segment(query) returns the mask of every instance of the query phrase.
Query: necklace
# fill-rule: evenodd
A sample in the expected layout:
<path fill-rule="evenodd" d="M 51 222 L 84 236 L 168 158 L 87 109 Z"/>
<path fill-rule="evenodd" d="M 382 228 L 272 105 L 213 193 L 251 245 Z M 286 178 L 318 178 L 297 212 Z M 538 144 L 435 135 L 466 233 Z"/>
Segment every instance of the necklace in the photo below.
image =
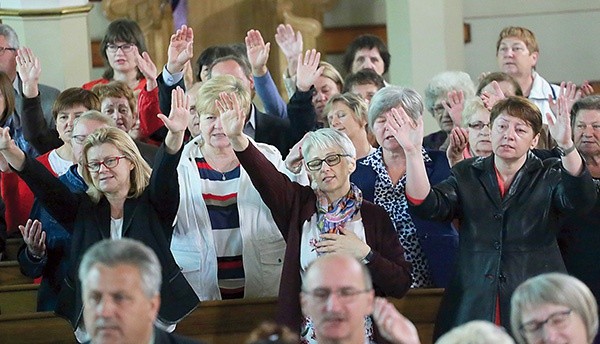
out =
<path fill-rule="evenodd" d="M 210 158 L 206 155 L 204 155 L 204 159 L 208 164 L 212 170 L 222 175 L 222 179 L 223 181 L 227 180 L 226 174 L 236 168 L 239 164 L 237 158 L 232 159 L 223 163 L 222 160 L 218 159 L 214 160 L 215 159 Z"/>

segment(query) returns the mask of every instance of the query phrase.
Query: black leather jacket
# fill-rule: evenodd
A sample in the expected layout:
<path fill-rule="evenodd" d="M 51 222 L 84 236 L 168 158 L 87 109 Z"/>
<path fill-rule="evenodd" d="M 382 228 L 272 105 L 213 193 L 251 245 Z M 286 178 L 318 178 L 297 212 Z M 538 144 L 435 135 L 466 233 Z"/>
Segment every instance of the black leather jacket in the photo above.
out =
<path fill-rule="evenodd" d="M 495 321 L 496 299 L 499 303 L 501 324 L 506 328 L 510 328 L 510 298 L 515 288 L 529 277 L 552 271 L 564 272 L 565 268 L 556 240 L 559 227 L 559 217 L 565 214 L 588 211 L 595 204 L 596 192 L 592 179 L 587 169 L 579 176 L 573 177 L 563 169 L 559 159 L 549 159 L 542 161 L 530 152 L 524 165 L 518 172 L 505 195 L 501 197 L 492 157 L 468 159 L 454 166 L 451 177 L 434 187 L 422 204 L 412 207 L 414 213 L 427 219 L 447 221 L 456 218 L 460 219 L 458 260 L 456 273 L 445 292 L 436 323 L 435 338 L 454 327 L 475 319 Z"/>

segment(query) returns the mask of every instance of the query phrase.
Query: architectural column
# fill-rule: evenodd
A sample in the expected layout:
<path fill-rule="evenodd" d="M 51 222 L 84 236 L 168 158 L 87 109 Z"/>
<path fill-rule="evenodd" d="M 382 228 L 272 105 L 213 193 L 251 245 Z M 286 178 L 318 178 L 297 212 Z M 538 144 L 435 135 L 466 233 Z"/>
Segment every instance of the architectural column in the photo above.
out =
<path fill-rule="evenodd" d="M 4 24 L 11 26 L 17 33 L 19 37 L 20 45 L 30 47 L 40 59 L 42 67 L 41 83 L 47 84 L 62 90 L 69 87 L 80 86 L 90 80 L 91 58 L 87 16 L 92 7 L 86 0 L 9 0 L 2 2 L 2 9 L 0 9 L 0 18 Z"/>
<path fill-rule="evenodd" d="M 422 94 L 430 78 L 440 72 L 447 70 L 464 70 L 464 50 L 462 0 L 386 0 L 387 33 L 389 49 L 392 56 L 392 61 L 389 73 L 390 82 L 397 85 L 410 86 Z M 425 113 L 425 131 L 430 132 L 440 130 L 430 114 Z"/>

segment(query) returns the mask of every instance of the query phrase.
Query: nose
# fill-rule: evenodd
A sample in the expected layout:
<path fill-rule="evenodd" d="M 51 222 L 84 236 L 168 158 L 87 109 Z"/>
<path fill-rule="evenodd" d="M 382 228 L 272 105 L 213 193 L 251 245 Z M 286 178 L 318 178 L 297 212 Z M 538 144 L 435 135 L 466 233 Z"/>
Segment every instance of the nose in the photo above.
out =
<path fill-rule="evenodd" d="M 335 117 L 331 120 L 331 127 L 335 128 L 339 127 L 340 123 L 340 122 L 339 118 Z"/>
<path fill-rule="evenodd" d="M 583 131 L 583 135 L 585 135 L 587 137 L 592 137 L 594 132 L 593 127 L 590 125 L 586 125 L 584 130 Z"/>
<path fill-rule="evenodd" d="M 332 292 L 327 300 L 326 305 L 326 310 L 330 312 L 339 310 L 340 306 L 341 306 L 341 302 L 340 298 L 337 293 Z"/>
<path fill-rule="evenodd" d="M 560 332 L 552 326 L 546 323 L 547 324 L 544 324 L 541 330 L 542 332 L 542 336 L 543 342 L 541 343 L 549 344 L 553 343 L 557 343 L 560 337 Z"/>
<path fill-rule="evenodd" d="M 98 173 L 102 172 L 104 170 L 109 170 L 108 166 L 107 168 L 106 165 L 103 163 L 102 162 L 99 166 Z"/>
<path fill-rule="evenodd" d="M 115 307 L 113 302 L 107 298 L 103 298 L 98 303 L 96 307 L 96 314 L 99 316 L 106 318 L 111 317 L 114 312 Z"/>
<path fill-rule="evenodd" d="M 490 125 L 486 125 L 488 126 L 484 126 L 480 132 L 481 135 L 489 136 L 491 132 L 490 127 Z"/>
<path fill-rule="evenodd" d="M 215 121 L 214 122 L 214 127 L 217 128 L 222 128 L 222 124 L 220 116 L 217 116 Z"/>
<path fill-rule="evenodd" d="M 370 59 L 366 59 L 362 66 L 362 69 L 374 69 L 375 66 L 374 65 L 371 61 Z"/>

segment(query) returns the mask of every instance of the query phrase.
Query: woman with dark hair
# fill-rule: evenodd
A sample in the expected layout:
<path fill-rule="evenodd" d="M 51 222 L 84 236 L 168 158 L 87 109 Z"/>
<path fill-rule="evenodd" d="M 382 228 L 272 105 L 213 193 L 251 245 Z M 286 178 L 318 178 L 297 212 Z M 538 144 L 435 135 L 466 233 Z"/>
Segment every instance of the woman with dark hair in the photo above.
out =
<path fill-rule="evenodd" d="M 591 177 L 575 147 L 571 134 L 571 125 L 565 97 L 560 94 L 555 115 L 547 114 L 549 130 L 561 150 L 561 159 L 541 160 L 530 151 L 537 143 L 542 126 L 541 114 L 537 106 L 523 97 L 509 97 L 497 103 L 491 111 L 491 129 L 492 155 L 486 158 L 467 159 L 455 165 L 451 176 L 435 186 L 430 186 L 421 154 L 423 127 L 422 119 L 413 120 L 401 110 L 388 114 L 387 129 L 403 147 L 407 157 L 406 194 L 413 212 L 424 219 L 443 221 L 458 219 L 461 223 L 456 271 L 443 297 L 434 334 L 438 336 L 458 325 L 476 319 L 492 321 L 501 326 L 509 327 L 510 297 L 517 286 L 529 277 L 542 273 L 566 271 L 557 243 L 556 236 L 560 228 L 559 217 L 568 214 L 585 213 L 595 204 L 596 191 Z"/>
<path fill-rule="evenodd" d="M 112 22 L 108 27 L 104 37 L 100 44 L 100 52 L 105 62 L 108 66 L 103 74 L 102 78 L 91 81 L 81 86 L 85 89 L 90 89 L 97 84 L 104 84 L 114 80 L 118 80 L 124 82 L 133 90 L 142 90 L 146 85 L 146 80 L 138 68 L 137 55 L 147 51 L 144 37 L 140 28 L 136 22 L 128 19 L 119 19 Z"/>

